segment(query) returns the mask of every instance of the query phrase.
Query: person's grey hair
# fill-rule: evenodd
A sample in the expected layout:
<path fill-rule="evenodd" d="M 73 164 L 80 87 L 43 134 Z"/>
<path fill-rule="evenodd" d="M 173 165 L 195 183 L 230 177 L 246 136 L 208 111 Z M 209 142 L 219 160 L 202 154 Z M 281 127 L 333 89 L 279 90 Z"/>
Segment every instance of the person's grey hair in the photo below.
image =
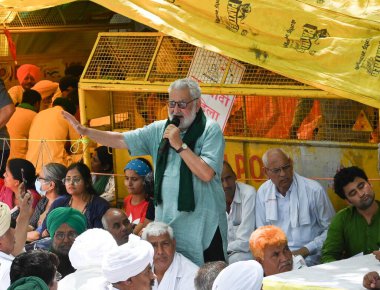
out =
<path fill-rule="evenodd" d="M 42 169 L 43 172 L 45 177 L 44 178 L 49 181 L 53 181 L 55 184 L 55 191 L 58 195 L 62 195 L 66 193 L 65 185 L 62 183 L 62 179 L 66 177 L 67 169 L 64 165 L 57 163 L 47 163 Z"/>
<path fill-rule="evenodd" d="M 269 166 L 268 165 L 268 156 L 273 153 L 282 153 L 286 158 L 290 160 L 290 158 L 289 154 L 284 151 L 283 149 L 279 148 L 273 148 L 275 149 L 270 149 L 265 152 L 262 157 L 262 160 L 265 167 Z"/>
<path fill-rule="evenodd" d="M 195 289 L 198 290 L 211 290 L 214 282 L 216 278 L 221 271 L 228 266 L 226 262 L 222 261 L 213 261 L 215 262 L 210 262 L 206 263 L 199 268 L 194 280 Z"/>
<path fill-rule="evenodd" d="M 169 88 L 168 89 L 169 94 L 170 94 L 172 90 L 177 89 L 177 90 L 188 89 L 191 97 L 193 99 L 200 98 L 201 96 L 201 90 L 199 85 L 198 82 L 197 82 L 192 79 L 188 78 L 183 78 L 185 79 L 179 79 L 170 84 Z"/>
<path fill-rule="evenodd" d="M 156 237 L 161 235 L 168 234 L 173 241 L 174 238 L 173 229 L 168 225 L 162 222 L 150 222 L 143 231 L 142 235 L 142 239 L 147 240 L 148 238 L 148 236 L 152 236 Z"/>

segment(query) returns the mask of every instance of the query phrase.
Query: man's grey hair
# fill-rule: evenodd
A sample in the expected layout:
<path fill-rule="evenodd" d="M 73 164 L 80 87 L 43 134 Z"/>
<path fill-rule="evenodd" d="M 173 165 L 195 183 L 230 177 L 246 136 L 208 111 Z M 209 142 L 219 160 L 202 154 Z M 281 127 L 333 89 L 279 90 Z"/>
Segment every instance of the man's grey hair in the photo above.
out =
<path fill-rule="evenodd" d="M 148 238 L 148 236 L 152 236 L 156 237 L 162 235 L 169 234 L 170 238 L 173 240 L 174 238 L 173 229 L 168 225 L 162 222 L 150 222 L 143 231 L 142 235 L 142 239 L 147 240 Z"/>
<path fill-rule="evenodd" d="M 188 89 L 191 97 L 193 100 L 201 97 L 201 90 L 199 85 L 198 82 L 197 82 L 192 79 L 188 78 L 183 78 L 185 79 L 179 79 L 175 81 L 172 83 L 171 84 L 168 89 L 169 95 L 173 90 L 177 89 L 176 90 Z"/>
<path fill-rule="evenodd" d="M 280 148 L 273 148 L 268 150 L 263 154 L 262 159 L 264 166 L 267 167 L 268 165 L 268 159 L 269 155 L 273 154 L 274 153 L 278 153 L 283 154 L 286 158 L 290 160 L 290 156 L 284 150 Z"/>
<path fill-rule="evenodd" d="M 222 261 L 213 261 L 215 262 L 210 262 L 206 263 L 198 269 L 198 271 L 194 279 L 194 283 L 195 287 L 196 290 L 211 290 L 214 282 L 216 278 L 221 271 L 228 266 L 226 262 Z"/>

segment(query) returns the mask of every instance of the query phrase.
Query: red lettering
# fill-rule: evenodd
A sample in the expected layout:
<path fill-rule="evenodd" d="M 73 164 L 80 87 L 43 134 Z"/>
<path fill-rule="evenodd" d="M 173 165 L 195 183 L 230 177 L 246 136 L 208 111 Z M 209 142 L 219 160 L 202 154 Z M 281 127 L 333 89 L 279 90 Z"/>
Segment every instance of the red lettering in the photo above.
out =
<path fill-rule="evenodd" d="M 255 155 L 253 155 L 249 160 L 250 170 L 250 174 L 253 179 L 260 179 L 264 178 L 263 165 L 263 163 L 260 157 Z M 258 173 L 260 174 L 256 174 L 255 166 L 255 162 L 257 162 L 258 170 Z"/>
<path fill-rule="evenodd" d="M 244 160 L 244 158 L 242 154 L 235 154 L 235 158 L 236 170 L 237 179 L 241 179 L 241 176 L 244 175 L 245 175 Z"/>

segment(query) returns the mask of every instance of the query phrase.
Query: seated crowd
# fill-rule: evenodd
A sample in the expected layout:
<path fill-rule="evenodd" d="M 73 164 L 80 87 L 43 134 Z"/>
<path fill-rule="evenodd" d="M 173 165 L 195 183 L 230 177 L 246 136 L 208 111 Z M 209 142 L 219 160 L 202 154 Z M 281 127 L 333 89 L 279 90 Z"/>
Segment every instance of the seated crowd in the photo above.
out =
<path fill-rule="evenodd" d="M 226 211 L 222 211 L 227 220 L 227 244 L 218 249 L 226 259 L 216 258 L 201 264 L 178 245 L 183 235 L 176 235 L 175 224 L 155 221 L 154 174 L 152 164 L 145 158 L 134 158 L 124 166 L 124 184 L 128 193 L 121 209 L 111 206 L 116 202 L 113 157 L 109 147 L 103 146 L 97 147 L 92 154 L 91 168 L 70 155 L 66 142 L 53 145 L 33 144 L 19 140 L 10 144 L 10 152 L 0 151 L 2 159 L 11 156 L 5 163 L 0 186 L 0 289 L 155 289 L 160 290 L 262 289 L 263 277 L 353 257 L 358 254 L 374 254 L 380 261 L 380 219 L 379 204 L 365 171 L 355 166 L 340 169 L 334 176 L 334 191 L 350 205 L 336 213 L 325 190 L 318 182 L 302 176 L 294 171 L 292 158 L 280 148 L 270 149 L 264 153 L 262 159 L 267 180 L 258 189 L 237 180 L 237 176 L 228 162 L 224 160 L 220 180 L 224 191 Z M 21 118 L 28 113 L 27 125 L 9 133 L 14 134 L 23 133 L 16 139 L 41 138 L 60 140 L 79 138 L 79 134 L 63 119 L 61 111 L 77 114 L 77 76 L 65 76 L 59 84 L 40 81 L 40 73 L 35 66 L 29 65 L 20 69 L 20 86 L 9 91 L 13 94 L 9 102 L 19 104 L 11 123 L 19 127 Z M 370 272 L 363 279 L 363 286 L 369 289 L 380 288 L 380 275 L 376 272 Z M 53 155 L 49 163 L 39 161 L 46 150 Z M 221 239 L 222 230 L 218 226 L 210 244 Z M 174 102 L 174 108 L 181 106 L 186 102 Z M 50 129 L 51 124 L 58 124 L 59 130 Z M 180 153 L 188 148 L 183 146 L 175 152 Z M 167 172 L 161 170 L 161 177 Z"/>
<path fill-rule="evenodd" d="M 152 179 L 152 168 L 146 159 L 134 159 L 125 166 L 125 185 L 131 194 L 129 199 L 125 200 L 123 209 L 114 208 L 94 189 L 89 168 L 82 163 L 74 163 L 67 168 L 63 164 L 54 163 L 46 164 L 36 179 L 33 164 L 23 159 L 10 159 L 6 167 L 0 205 L 0 289 L 18 289 L 19 285 L 44 285 L 34 289 L 105 289 L 111 285 L 116 289 L 261 289 L 263 277 L 296 270 L 308 266 L 352 257 L 360 253 L 368 254 L 374 252 L 379 259 L 378 243 L 379 203 L 364 171 L 354 166 L 341 169 L 334 177 L 334 188 L 337 195 L 348 202 L 350 206 L 335 214 L 327 195 L 318 183 L 293 173 L 292 160 L 282 149 L 271 149 L 264 154 L 263 159 L 269 179 L 256 192 L 254 188 L 238 181 L 232 168 L 225 160 L 221 177 L 223 187 L 225 191 L 228 226 L 227 263 L 223 261 L 208 262 L 200 267 L 176 250 L 176 238 L 171 227 L 163 222 L 153 222 L 154 216 L 147 224 L 140 218 L 146 216 L 151 198 L 152 184 L 143 180 L 148 176 Z M 380 286 L 380 277 L 378 272 L 370 272 L 363 279 L 363 285 L 370 290 Z M 259 209 L 265 194 L 272 195 L 268 200 L 279 203 L 276 207 L 263 203 L 268 209 Z M 303 229 L 302 241 L 289 242 L 289 236 L 294 237 Z M 302 200 L 300 188 L 305 195 L 310 191 L 312 197 Z M 294 202 L 305 206 L 292 208 Z M 313 222 L 317 223 L 320 228 L 313 228 Z M 135 230 L 141 223 L 141 229 Z M 310 256 L 316 257 L 310 262 Z M 285 200 L 288 195 L 294 196 Z M 138 201 L 133 202 L 135 195 Z"/>

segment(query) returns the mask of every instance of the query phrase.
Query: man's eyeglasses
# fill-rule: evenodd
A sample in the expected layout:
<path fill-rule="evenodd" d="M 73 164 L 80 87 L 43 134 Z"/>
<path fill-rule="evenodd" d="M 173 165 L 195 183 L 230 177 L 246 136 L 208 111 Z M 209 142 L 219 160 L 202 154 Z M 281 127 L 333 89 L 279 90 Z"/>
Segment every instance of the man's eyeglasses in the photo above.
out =
<path fill-rule="evenodd" d="M 292 165 L 290 164 L 292 163 L 289 163 L 281 167 L 277 168 L 269 169 L 271 168 L 265 168 L 272 173 L 277 175 L 281 173 L 281 171 L 285 171 L 284 172 L 290 169 Z"/>
<path fill-rule="evenodd" d="M 63 178 L 62 181 L 64 184 L 71 184 L 71 183 L 75 184 L 79 184 L 81 182 L 82 178 L 80 177 L 66 177 L 68 178 Z"/>
<path fill-rule="evenodd" d="M 177 104 L 180 109 L 185 109 L 189 103 L 190 103 L 200 98 L 197 98 L 193 99 L 187 102 L 183 101 L 175 102 L 177 101 L 168 101 L 168 107 L 171 108 L 175 108 L 175 107 Z"/>
<path fill-rule="evenodd" d="M 63 232 L 56 232 L 54 236 L 57 240 L 64 240 L 66 236 L 69 240 L 74 241 L 78 235 L 76 232 L 70 232 L 66 234 Z"/>

